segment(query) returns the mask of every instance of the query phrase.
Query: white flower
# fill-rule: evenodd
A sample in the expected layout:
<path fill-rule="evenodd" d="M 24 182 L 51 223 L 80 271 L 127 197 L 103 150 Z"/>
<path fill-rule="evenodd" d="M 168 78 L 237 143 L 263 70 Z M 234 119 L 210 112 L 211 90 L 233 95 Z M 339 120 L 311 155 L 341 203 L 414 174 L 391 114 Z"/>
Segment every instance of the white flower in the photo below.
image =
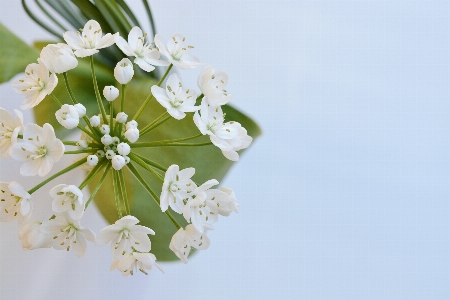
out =
<path fill-rule="evenodd" d="M 160 199 L 160 205 L 163 212 L 167 210 L 169 206 L 176 212 L 181 214 L 183 211 L 185 205 L 184 200 L 191 198 L 196 187 L 195 183 L 190 179 L 195 173 L 195 168 L 187 168 L 180 171 L 178 165 L 171 165 L 166 172 L 164 180 L 161 194 Z"/>
<path fill-rule="evenodd" d="M 41 231 L 41 222 L 37 221 L 33 221 L 28 223 L 23 226 L 19 233 L 19 238 L 22 243 L 22 250 L 33 250 L 39 248 L 48 248 L 52 246 L 52 240 L 50 235 L 45 233 Z"/>
<path fill-rule="evenodd" d="M 84 212 L 85 205 L 85 201 L 83 199 L 83 194 L 81 190 L 77 187 L 73 185 L 59 184 L 50 190 L 50 196 L 54 199 L 52 203 L 52 208 L 55 213 L 60 213 L 67 212 L 72 219 L 77 220 L 81 218 Z"/>
<path fill-rule="evenodd" d="M 232 99 L 233 95 L 228 93 L 225 89 L 228 82 L 228 76 L 226 72 L 220 71 L 216 71 L 210 66 L 208 66 L 203 69 L 198 78 L 197 82 L 200 89 L 207 99 L 210 105 L 213 106 L 225 105 Z"/>
<path fill-rule="evenodd" d="M 209 180 L 200 186 L 195 189 L 193 197 L 189 199 L 185 206 L 183 211 L 183 215 L 188 222 L 190 221 L 200 233 L 204 232 L 208 229 L 213 229 L 212 223 L 217 222 L 218 218 L 218 208 L 215 202 L 211 202 L 208 198 L 206 191 L 211 187 L 220 183 L 216 180 L 212 179 L 213 180 Z"/>
<path fill-rule="evenodd" d="M 106 100 L 112 102 L 110 101 L 114 101 L 119 95 L 119 91 L 116 87 L 112 86 L 105 86 L 105 87 L 103 90 L 103 94 Z"/>
<path fill-rule="evenodd" d="M 17 181 L 12 181 L 8 183 L 4 182 L 0 182 L 0 221 L 5 222 L 9 222 L 14 220 L 19 219 L 19 223 L 21 223 L 30 216 L 32 208 L 32 204 L 30 200 L 31 196 Z"/>
<path fill-rule="evenodd" d="M 126 128 L 127 130 L 131 128 L 136 128 L 138 127 L 138 123 L 134 120 L 130 121 L 126 123 Z"/>
<path fill-rule="evenodd" d="M 98 164 L 98 156 L 96 155 L 91 155 L 87 156 L 87 164 L 90 166 L 94 166 Z"/>
<path fill-rule="evenodd" d="M 110 132 L 110 126 L 106 124 L 104 124 L 100 126 L 100 129 L 101 133 L 106 134 L 104 135 L 108 135 Z"/>
<path fill-rule="evenodd" d="M 131 151 L 131 147 L 126 143 L 125 143 L 121 142 L 123 143 L 118 144 L 117 149 L 118 152 L 123 156 L 127 156 Z"/>
<path fill-rule="evenodd" d="M 117 122 L 122 124 L 126 122 L 128 117 L 128 115 L 123 112 L 119 112 L 116 116 L 116 120 Z"/>
<path fill-rule="evenodd" d="M 202 233 L 198 232 L 192 224 L 186 225 L 186 229 L 180 228 L 174 235 L 171 240 L 169 247 L 181 260 L 184 264 L 188 263 L 187 258 L 191 251 L 191 247 L 193 247 L 200 250 L 204 250 L 208 248 L 210 244 L 210 240 L 206 235 L 206 233 Z"/>
<path fill-rule="evenodd" d="M 136 128 L 129 128 L 131 129 L 127 129 L 124 135 L 130 143 L 132 143 L 136 142 L 139 138 L 139 130 Z"/>
<path fill-rule="evenodd" d="M 218 213 L 221 215 L 225 216 L 229 216 L 231 212 L 238 212 L 239 204 L 237 201 L 234 191 L 232 189 L 225 187 L 221 187 L 219 190 L 223 192 L 229 197 L 225 198 L 223 196 L 217 197 L 214 199 L 211 197 L 211 201 L 215 201 L 217 203 L 218 209 Z M 209 191 L 206 191 L 206 192 L 209 198 L 212 194 L 208 194 Z M 210 190 L 210 191 L 214 191 L 215 190 Z"/>
<path fill-rule="evenodd" d="M 178 68 L 184 70 L 191 69 L 203 64 L 195 57 L 189 54 L 188 51 L 194 47 L 192 46 L 184 46 L 185 39 L 182 35 L 178 34 L 173 35 L 166 45 L 162 37 L 158 33 L 155 36 L 155 43 L 161 54 L 165 56 L 168 60 L 171 63 Z"/>
<path fill-rule="evenodd" d="M 170 75 L 167 81 L 165 90 L 155 85 L 151 87 L 152 94 L 161 105 L 166 108 L 168 113 L 173 117 L 178 120 L 182 119 L 186 116 L 185 112 L 195 112 L 200 108 L 195 107 L 196 97 L 196 93 L 194 89 L 183 90 L 182 85 L 181 79 L 176 73 Z"/>
<path fill-rule="evenodd" d="M 128 36 L 128 43 L 120 36 L 116 36 L 115 39 L 116 45 L 128 56 L 135 56 L 134 63 L 136 64 L 145 71 L 149 72 L 154 70 L 156 68 L 153 66 L 167 66 L 170 64 L 166 61 L 159 60 L 160 56 L 159 50 L 155 48 L 151 48 L 151 44 L 145 41 L 145 37 L 142 31 L 139 27 L 135 26 L 131 30 Z"/>
<path fill-rule="evenodd" d="M 117 268 L 121 272 L 123 276 L 134 275 L 138 270 L 148 276 L 148 273 L 144 270 L 151 270 L 154 264 L 162 273 L 164 273 L 163 269 L 156 263 L 156 257 L 151 253 L 144 253 L 134 252 L 126 255 L 120 261 L 115 259 L 113 261 L 110 269 L 111 271 Z"/>
<path fill-rule="evenodd" d="M 121 260 L 125 255 L 134 252 L 132 251 L 149 252 L 151 248 L 151 243 L 148 234 L 155 235 L 154 231 L 147 227 L 135 224 L 139 223 L 139 220 L 133 216 L 125 216 L 113 224 L 108 226 L 100 231 L 97 240 L 97 245 L 102 245 L 111 242 L 111 250 L 114 258 Z"/>
<path fill-rule="evenodd" d="M 64 213 L 62 214 L 57 214 L 54 219 L 44 222 L 41 226 L 41 231 L 52 236 L 52 240 L 53 248 L 60 250 L 64 249 L 68 251 L 72 249 L 77 257 L 83 257 L 86 251 L 86 239 L 92 242 L 95 242 L 95 234 L 89 229 L 80 226 L 79 221 L 71 219 L 68 214 Z"/>
<path fill-rule="evenodd" d="M 114 44 L 114 38 L 117 34 L 112 35 L 109 33 L 102 37 L 102 31 L 100 26 L 98 22 L 94 20 L 89 20 L 85 25 L 83 30 L 81 32 L 68 31 L 63 34 L 64 39 L 71 48 L 75 50 L 74 52 L 77 57 L 83 57 L 90 56 L 100 51 L 98 49 L 106 48 Z"/>
<path fill-rule="evenodd" d="M 74 106 L 76 109 L 80 118 L 83 118 L 86 114 L 86 107 L 80 103 L 75 104 Z"/>
<path fill-rule="evenodd" d="M 201 105 L 200 116 L 197 110 L 194 116 L 194 122 L 203 135 L 209 135 L 212 143 L 219 148 L 220 148 L 224 156 L 230 160 L 237 161 L 239 160 L 239 155 L 236 151 L 247 148 L 252 143 L 252 138 L 247 133 L 246 129 L 241 126 L 238 122 L 230 122 L 224 123 L 224 115 L 220 106 L 216 107 L 208 105 L 207 99 L 203 98 Z"/>
<path fill-rule="evenodd" d="M 73 105 L 63 104 L 61 108 L 55 112 L 55 115 L 58 122 L 64 127 L 68 129 L 72 129 L 78 126 L 79 122 L 79 115 L 77 110 Z"/>
<path fill-rule="evenodd" d="M 112 167 L 116 170 L 120 170 L 125 166 L 126 162 L 124 157 L 120 155 L 116 155 L 111 159 Z"/>
<path fill-rule="evenodd" d="M 58 43 L 56 44 L 50 44 L 46 46 L 41 50 L 40 57 L 47 67 L 50 72 L 59 74 L 75 68 L 79 64 L 73 52 L 71 47 L 66 44 L 62 43 Z"/>
<path fill-rule="evenodd" d="M 41 127 L 35 124 L 27 124 L 24 128 L 23 141 L 15 144 L 11 147 L 10 152 L 11 157 L 20 161 L 24 161 L 20 169 L 20 174 L 24 176 L 33 176 L 37 174 L 42 177 L 46 175 L 51 169 L 54 163 L 59 161 L 63 154 L 65 148 L 62 142 L 56 138 L 54 130 L 51 125 L 46 123 L 43 127 Z"/>
<path fill-rule="evenodd" d="M 18 135 L 23 133 L 23 116 L 22 112 L 18 110 L 13 110 L 18 118 L 14 118 L 6 109 L 0 108 L 0 157 L 6 158 L 10 158 L 9 150 L 13 144 L 17 143 L 18 139 Z"/>
<path fill-rule="evenodd" d="M 116 66 L 114 69 L 114 76 L 117 81 L 122 84 L 128 84 L 131 80 L 134 74 L 134 71 L 133 66 L 130 60 L 126 58 L 124 58 L 116 64 Z"/>
<path fill-rule="evenodd" d="M 96 127 L 100 125 L 100 117 L 98 116 L 93 116 L 90 118 L 90 122 L 91 126 Z"/>
<path fill-rule="evenodd" d="M 22 102 L 20 108 L 23 109 L 29 109 L 34 107 L 38 105 L 48 94 L 52 93 L 58 82 L 58 77 L 54 74 L 49 75 L 49 71 L 41 59 L 38 59 L 38 64 L 34 63 L 28 65 L 25 70 L 26 75 L 25 79 L 20 79 L 12 84 L 13 89 L 17 92 L 25 95 L 25 99 Z"/>

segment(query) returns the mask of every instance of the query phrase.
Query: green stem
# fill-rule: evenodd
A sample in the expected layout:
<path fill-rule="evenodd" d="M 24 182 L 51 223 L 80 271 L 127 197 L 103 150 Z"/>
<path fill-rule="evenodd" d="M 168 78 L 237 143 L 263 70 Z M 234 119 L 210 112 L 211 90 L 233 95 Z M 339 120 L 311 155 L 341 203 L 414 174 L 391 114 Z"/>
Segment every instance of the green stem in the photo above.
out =
<path fill-rule="evenodd" d="M 94 68 L 94 64 L 93 55 L 91 55 L 90 58 L 91 74 L 92 72 L 93 83 L 96 97 L 98 105 L 102 115 L 103 121 L 106 125 L 107 121 L 106 112 L 104 107 L 102 101 L 99 91 Z"/>
<path fill-rule="evenodd" d="M 113 122 L 114 108 L 112 100 L 109 104 L 110 104 L 110 120 L 109 127 L 110 125 L 110 130 L 112 133 L 114 128 L 113 126 Z"/>
<path fill-rule="evenodd" d="M 127 84 L 123 84 L 121 90 L 122 90 L 121 101 L 120 112 L 124 112 L 124 108 L 125 96 L 127 88 Z"/>
<path fill-rule="evenodd" d="M 145 162 L 140 159 L 136 157 L 135 156 L 132 160 L 139 164 L 142 167 L 149 171 L 158 179 L 163 182 L 164 182 L 164 178 L 154 170 L 153 169 L 153 168 L 145 164 Z M 130 158 L 131 160 L 131 157 Z"/>
<path fill-rule="evenodd" d="M 148 185 L 143 178 L 139 173 L 132 163 L 126 164 L 129 169 L 142 185 L 152 197 L 156 202 L 160 207 L 160 200 L 159 198 L 153 190 Z M 175 220 L 168 210 L 166 210 L 165 213 L 173 223 L 177 229 L 181 228 L 180 224 Z"/>
<path fill-rule="evenodd" d="M 130 147 L 133 148 L 152 147 L 155 147 L 162 146 L 178 142 L 183 141 L 194 139 L 202 136 L 202 134 L 199 134 L 197 135 L 185 138 L 175 139 L 171 140 L 167 140 L 151 142 L 146 142 L 136 143 L 130 144 Z"/>
<path fill-rule="evenodd" d="M 60 108 L 61 106 L 62 108 L 62 104 L 57 97 L 52 94 L 49 94 L 54 100 Z"/>
<path fill-rule="evenodd" d="M 85 209 L 86 210 L 88 206 L 99 190 L 105 179 L 112 165 L 110 164 L 108 164 L 104 173 L 102 177 L 101 178 L 99 183 L 95 189 L 92 193 L 88 201 L 86 202 Z"/>
<path fill-rule="evenodd" d="M 72 170 L 86 162 L 86 160 L 82 159 L 78 161 L 69 166 L 53 175 L 34 187 L 35 188 L 30 189 L 28 192 L 30 195 L 49 182 L 54 179 Z"/>
<path fill-rule="evenodd" d="M 114 171 L 112 172 L 113 176 L 113 181 L 114 191 L 116 203 L 117 210 L 118 212 L 119 218 L 122 218 L 122 210 L 120 202 L 119 189 L 119 184 L 116 171 Z"/>
<path fill-rule="evenodd" d="M 130 160 L 133 156 L 138 158 L 145 162 L 145 163 L 154 167 L 157 169 L 162 170 L 160 171 L 166 172 L 167 170 L 168 169 L 161 165 L 148 159 L 135 153 L 129 153 Z"/>
<path fill-rule="evenodd" d="M 155 35 L 156 33 L 155 25 L 154 22 L 150 7 L 147 0 L 142 0 L 143 3 L 149 19 L 150 25 L 152 31 L 152 35 Z"/>
<path fill-rule="evenodd" d="M 100 162 L 88 173 L 88 174 L 81 184 L 80 183 L 79 189 L 82 190 L 97 174 L 106 164 L 104 162 L 106 161 L 104 160 Z"/>
<path fill-rule="evenodd" d="M 93 133 L 87 130 L 87 129 L 80 125 L 78 125 L 77 128 L 79 128 L 81 130 L 94 140 L 98 142 L 99 143 L 101 143 L 101 141 L 99 137 L 94 135 L 95 134 L 91 134 Z"/>
<path fill-rule="evenodd" d="M 77 146 L 77 143 L 79 142 L 74 141 L 62 140 L 63 144 L 66 145 L 73 146 Z M 88 147 L 97 148 L 101 148 L 102 146 L 102 145 L 94 143 L 88 143 Z"/>
<path fill-rule="evenodd" d="M 140 108 L 136 114 L 132 119 L 137 121 L 140 116 L 145 108 L 148 104 L 150 100 L 154 98 L 153 94 L 151 92 Z M 171 64 L 168 68 L 163 76 L 157 84 L 158 87 L 161 86 L 161 85 L 169 73 L 171 69 L 173 66 L 173 64 Z"/>
<path fill-rule="evenodd" d="M 81 153 L 92 154 L 96 152 L 96 151 L 100 149 L 101 148 L 96 148 L 98 149 L 89 149 L 81 150 L 65 151 L 64 153 L 65 155 L 72 154 L 83 154 Z"/>
<path fill-rule="evenodd" d="M 169 113 L 166 111 L 156 119 L 141 130 L 140 135 L 141 136 L 142 136 L 149 132 L 163 123 L 171 117 Z"/>
<path fill-rule="evenodd" d="M 125 182 L 123 172 L 124 171 L 120 170 L 116 172 L 118 172 L 118 176 L 121 189 L 122 197 L 124 201 L 127 214 L 128 215 L 130 215 L 130 210 L 128 198 Z"/>

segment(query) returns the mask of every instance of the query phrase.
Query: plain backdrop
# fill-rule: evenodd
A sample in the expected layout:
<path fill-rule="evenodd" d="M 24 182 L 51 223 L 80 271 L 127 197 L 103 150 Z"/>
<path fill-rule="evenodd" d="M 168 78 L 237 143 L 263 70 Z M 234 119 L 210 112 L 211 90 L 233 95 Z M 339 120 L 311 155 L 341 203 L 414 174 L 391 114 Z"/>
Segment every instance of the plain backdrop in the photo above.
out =
<path fill-rule="evenodd" d="M 79 260 L 73 253 L 48 249 L 23 252 L 17 234 L 19 229 L 16 223 L 0 223 L 0 299 L 282 299 L 450 299 L 450 1 L 200 1 L 150 1 L 159 33 L 166 37 L 178 32 L 185 35 L 196 56 L 219 70 L 227 71 L 230 78 L 228 90 L 235 95 L 232 104 L 251 116 L 260 124 L 264 133 L 233 168 L 223 183 L 234 189 L 241 205 L 239 213 L 222 219 L 210 234 L 211 246 L 184 265 L 180 263 L 163 264 L 165 275 L 153 269 L 147 277 L 142 274 L 124 278 L 117 272 L 109 272 L 111 257 L 108 246 L 99 247 L 89 244 L 86 256 Z M 29 44 L 35 39 L 52 39 L 27 17 L 18 1 L 0 0 L 0 21 Z M 39 178 L 21 178 L 17 171 L 20 164 L 2 159 L 0 181 L 20 180 L 28 188 L 39 182 Z M 13 92 L 10 83 L 0 85 L 0 106 L 10 110 L 19 107 L 21 96 Z M 97 232 L 106 225 L 97 211 L 89 208 L 83 223 Z M 47 217 L 50 201 L 46 189 L 34 197 L 38 216 Z M 188 86 L 195 87 L 199 69 L 180 73 Z M 128 1 L 144 24 L 148 24 L 140 1 Z M 31 112 L 25 112 L 26 122 L 32 122 Z"/>

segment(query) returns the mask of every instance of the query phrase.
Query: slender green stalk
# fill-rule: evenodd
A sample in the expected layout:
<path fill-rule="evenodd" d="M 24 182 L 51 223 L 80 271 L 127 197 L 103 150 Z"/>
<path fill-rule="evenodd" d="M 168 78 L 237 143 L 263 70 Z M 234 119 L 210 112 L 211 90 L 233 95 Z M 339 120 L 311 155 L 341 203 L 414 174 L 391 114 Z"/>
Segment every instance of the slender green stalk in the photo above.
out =
<path fill-rule="evenodd" d="M 127 84 L 123 84 L 121 87 L 122 92 L 121 99 L 121 103 L 120 110 L 121 108 L 120 112 L 124 112 L 124 105 L 126 92 L 127 88 Z"/>
<path fill-rule="evenodd" d="M 130 210 L 128 198 L 125 182 L 123 172 L 122 170 L 119 170 L 118 173 L 119 182 L 121 190 L 123 200 L 124 200 L 126 211 L 129 216 L 130 214 Z"/>
<path fill-rule="evenodd" d="M 138 158 L 145 162 L 145 163 L 154 167 L 157 169 L 162 170 L 160 171 L 166 172 L 167 170 L 168 169 L 164 167 L 155 162 L 152 161 L 146 158 L 135 153 L 129 153 L 129 157 L 132 158 L 133 156 Z"/>
<path fill-rule="evenodd" d="M 153 190 L 148 185 L 143 178 L 139 173 L 132 163 L 128 163 L 127 166 L 129 169 L 142 185 L 152 197 L 156 202 L 160 207 L 160 200 L 159 198 Z M 165 213 L 173 223 L 177 229 L 181 228 L 180 224 L 175 220 L 168 210 L 166 210 Z"/>
<path fill-rule="evenodd" d="M 113 119 L 114 111 L 113 103 L 112 101 L 108 104 L 110 104 L 110 120 L 109 127 L 110 125 L 110 129 L 112 132 L 114 128 L 113 125 L 113 121 L 114 117 Z"/>
<path fill-rule="evenodd" d="M 73 146 L 77 146 L 77 143 L 79 142 L 74 141 L 62 140 L 63 144 L 66 145 Z M 94 143 L 87 143 L 88 147 L 97 148 L 101 148 L 102 146 L 102 145 Z"/>
<path fill-rule="evenodd" d="M 143 128 L 140 132 L 140 136 L 142 136 L 154 129 L 167 120 L 171 117 L 169 113 L 167 111 L 162 114 L 156 119 Z"/>
<path fill-rule="evenodd" d="M 174 143 L 178 142 L 183 141 L 194 139 L 202 136 L 201 132 L 200 134 L 193 136 L 185 138 L 175 139 L 171 140 L 167 140 L 151 142 L 143 142 L 130 144 L 130 147 L 133 148 L 152 147 L 156 147 L 163 146 Z"/>
<path fill-rule="evenodd" d="M 86 160 L 82 159 L 78 161 L 69 166 L 53 175 L 37 185 L 28 191 L 28 192 L 30 195 L 49 182 L 58 177 L 72 170 L 86 162 Z"/>
<path fill-rule="evenodd" d="M 153 169 L 153 168 L 149 166 L 143 161 L 137 157 L 135 157 L 131 160 L 134 161 L 144 168 L 149 171 L 158 179 L 163 182 L 164 182 L 164 178 L 154 170 Z"/>
<path fill-rule="evenodd" d="M 104 160 L 100 162 L 91 170 L 83 181 L 79 186 L 80 191 L 81 190 L 91 181 L 106 164 L 105 163 L 106 160 L 104 158 Z"/>
<path fill-rule="evenodd" d="M 101 148 L 98 148 L 94 149 L 87 149 L 81 150 L 65 151 L 64 153 L 65 155 L 72 154 L 83 154 L 81 153 L 92 154 L 96 152 L 96 151 L 100 149 Z"/>
<path fill-rule="evenodd" d="M 117 210 L 118 212 L 119 218 L 122 218 L 122 210 L 120 202 L 119 189 L 119 184 L 116 171 L 114 171 L 112 172 L 113 176 L 113 181 L 114 191 L 116 203 Z"/>
<path fill-rule="evenodd" d="M 106 125 L 107 121 L 106 112 L 104 107 L 102 101 L 99 91 L 97 82 L 94 68 L 94 64 L 93 55 L 91 55 L 90 58 L 91 74 L 92 72 L 93 83 L 96 97 L 98 105 L 102 115 L 103 121 Z"/>
<path fill-rule="evenodd" d="M 156 34 L 156 30 L 153 18 L 150 7 L 147 0 L 142 0 L 143 3 L 149 19 L 150 25 L 152 31 L 152 35 L 154 35 Z"/>
<path fill-rule="evenodd" d="M 52 94 L 49 94 L 54 100 L 60 108 L 61 106 L 62 108 L 62 104 L 57 97 Z"/>
<path fill-rule="evenodd" d="M 93 139 L 99 143 L 101 143 L 101 141 L 99 137 L 94 135 L 95 134 L 91 134 L 93 133 L 87 130 L 87 129 L 80 125 L 78 125 L 77 128 L 79 128 L 81 130 Z"/>
<path fill-rule="evenodd" d="M 112 165 L 110 164 L 108 164 L 104 173 L 100 180 L 99 184 L 97 186 L 86 203 L 85 207 L 85 211 L 86 210 L 88 206 L 99 190 L 105 179 L 108 173 L 111 168 Z"/>
<path fill-rule="evenodd" d="M 22 5 L 25 11 L 32 20 L 34 21 L 44 29 L 48 31 L 48 32 L 56 37 L 56 38 L 61 39 L 61 34 L 59 34 L 56 32 L 51 28 L 42 22 L 41 23 L 40 19 L 33 14 L 27 5 L 25 0 L 22 0 Z"/>
<path fill-rule="evenodd" d="M 151 92 L 140 108 L 136 114 L 133 118 L 133 119 L 137 121 L 140 116 L 145 108 L 148 104 L 151 99 L 154 99 L 154 97 L 152 93 Z M 158 87 L 161 86 L 161 85 L 169 73 L 171 69 L 173 66 L 173 64 L 171 64 L 168 68 L 163 76 L 160 80 L 157 85 Z"/>

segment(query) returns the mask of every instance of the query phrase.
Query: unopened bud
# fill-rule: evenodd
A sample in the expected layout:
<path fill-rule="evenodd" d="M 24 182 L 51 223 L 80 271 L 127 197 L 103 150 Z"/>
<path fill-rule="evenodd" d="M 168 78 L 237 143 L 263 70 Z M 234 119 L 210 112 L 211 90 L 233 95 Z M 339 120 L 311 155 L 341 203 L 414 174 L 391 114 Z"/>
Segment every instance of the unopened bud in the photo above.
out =
<path fill-rule="evenodd" d="M 103 90 L 103 94 L 107 101 L 114 101 L 119 95 L 119 91 L 116 87 L 112 86 L 105 86 L 105 87 Z"/>

